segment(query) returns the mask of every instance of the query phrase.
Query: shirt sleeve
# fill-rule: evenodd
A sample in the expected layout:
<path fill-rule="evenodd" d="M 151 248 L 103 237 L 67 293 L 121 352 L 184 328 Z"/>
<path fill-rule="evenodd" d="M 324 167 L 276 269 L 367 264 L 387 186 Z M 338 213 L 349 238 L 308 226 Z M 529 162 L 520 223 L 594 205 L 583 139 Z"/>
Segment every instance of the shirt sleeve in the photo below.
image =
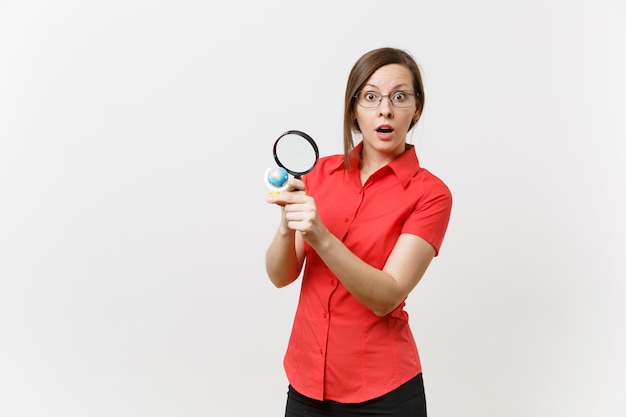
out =
<path fill-rule="evenodd" d="M 428 241 L 434 248 L 437 256 L 441 247 L 448 225 L 450 217 L 452 205 L 452 196 L 450 191 L 446 185 L 437 178 L 433 178 L 428 184 L 423 184 L 428 191 L 419 198 L 414 209 L 405 222 L 402 229 L 402 233 L 408 233 L 416 235 Z"/>

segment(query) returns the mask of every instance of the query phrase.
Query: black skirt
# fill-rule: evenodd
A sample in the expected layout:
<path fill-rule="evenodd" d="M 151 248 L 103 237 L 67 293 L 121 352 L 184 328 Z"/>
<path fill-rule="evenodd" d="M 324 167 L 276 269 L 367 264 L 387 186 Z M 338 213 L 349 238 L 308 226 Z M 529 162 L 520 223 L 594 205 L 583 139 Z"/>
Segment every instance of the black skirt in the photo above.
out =
<path fill-rule="evenodd" d="M 289 385 L 285 417 L 364 417 L 368 416 L 385 417 L 427 417 L 426 405 L 422 373 L 415 377 L 391 392 L 380 397 L 360 403 L 342 403 L 330 400 L 321 401 L 309 398 L 299 393 Z"/>

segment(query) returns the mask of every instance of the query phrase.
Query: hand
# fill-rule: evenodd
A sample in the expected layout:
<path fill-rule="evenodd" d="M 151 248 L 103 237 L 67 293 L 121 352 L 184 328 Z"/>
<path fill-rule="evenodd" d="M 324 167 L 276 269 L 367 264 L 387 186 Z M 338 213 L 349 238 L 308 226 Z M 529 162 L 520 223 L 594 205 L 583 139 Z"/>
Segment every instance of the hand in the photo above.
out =
<path fill-rule="evenodd" d="M 275 204 L 281 206 L 283 210 L 283 223 L 288 229 L 301 232 L 303 235 L 315 231 L 321 224 L 317 213 L 317 209 L 313 197 L 307 195 L 305 191 L 300 191 L 305 189 L 305 185 L 300 179 L 290 178 L 287 189 L 279 193 L 273 193 L 268 196 L 266 201 L 271 204 Z"/>

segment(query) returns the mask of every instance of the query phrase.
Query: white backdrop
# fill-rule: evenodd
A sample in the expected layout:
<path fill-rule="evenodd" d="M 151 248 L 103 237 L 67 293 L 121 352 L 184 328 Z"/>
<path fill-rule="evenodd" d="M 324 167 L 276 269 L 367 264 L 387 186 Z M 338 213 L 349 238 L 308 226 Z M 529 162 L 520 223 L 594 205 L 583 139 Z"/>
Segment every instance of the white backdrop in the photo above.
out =
<path fill-rule="evenodd" d="M 271 165 L 272 141 L 286 129 L 301 129 L 315 137 L 323 155 L 340 152 L 343 97 L 348 72 L 359 55 L 378 46 L 394 46 L 409 50 L 424 70 L 426 111 L 412 137 L 423 165 L 447 182 L 455 198 L 451 222 L 441 253 L 407 302 L 423 363 L 429 410 L 432 417 L 626 417 L 626 148 L 626 2 L 619 0 L 344 1 L 340 2 L 149 0 L 95 2 L 0 0 L 0 417 L 283 416 L 286 383 L 281 364 L 298 295 L 298 285 L 276 290 L 265 276 L 263 258 L 278 221 L 279 209 L 265 204 L 264 169 Z"/>

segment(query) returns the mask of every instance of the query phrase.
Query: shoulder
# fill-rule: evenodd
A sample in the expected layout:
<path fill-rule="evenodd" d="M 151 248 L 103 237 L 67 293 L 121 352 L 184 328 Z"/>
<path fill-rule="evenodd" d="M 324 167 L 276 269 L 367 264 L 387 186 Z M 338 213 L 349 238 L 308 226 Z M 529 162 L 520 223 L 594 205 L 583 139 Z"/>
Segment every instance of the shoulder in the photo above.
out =
<path fill-rule="evenodd" d="M 310 180 L 321 177 L 325 177 L 331 175 L 335 172 L 343 170 L 343 163 L 344 159 L 343 155 L 336 154 L 319 158 L 315 166 L 312 171 L 305 175 L 304 178 Z"/>
<path fill-rule="evenodd" d="M 451 206 L 452 202 L 452 192 L 445 182 L 426 168 L 420 167 L 414 178 L 412 179 L 410 187 L 414 189 L 416 193 L 419 193 L 421 202 L 438 201 L 446 205 Z"/>
<path fill-rule="evenodd" d="M 447 193 L 451 193 L 449 188 L 443 180 L 434 174 L 426 168 L 420 167 L 415 178 L 417 181 L 428 185 L 434 189 Z"/>
<path fill-rule="evenodd" d="M 335 167 L 335 168 L 344 166 L 343 165 L 344 160 L 344 156 L 340 154 L 337 154 L 333 155 L 326 156 L 319 158 L 316 168 L 317 168 L 317 166 L 329 168 Z"/>

